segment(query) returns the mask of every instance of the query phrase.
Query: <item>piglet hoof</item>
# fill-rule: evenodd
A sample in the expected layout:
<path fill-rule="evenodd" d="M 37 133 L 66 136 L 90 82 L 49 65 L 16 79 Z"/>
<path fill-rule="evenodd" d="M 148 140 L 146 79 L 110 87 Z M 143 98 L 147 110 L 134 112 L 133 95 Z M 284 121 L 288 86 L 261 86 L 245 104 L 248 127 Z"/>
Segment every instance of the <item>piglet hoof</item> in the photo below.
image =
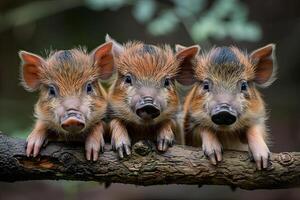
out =
<path fill-rule="evenodd" d="M 223 148 L 222 148 L 221 144 L 216 144 L 214 145 L 208 145 L 210 146 L 203 145 L 202 148 L 204 155 L 207 157 L 211 164 L 216 165 L 217 165 L 217 163 L 222 161 Z"/>
<path fill-rule="evenodd" d="M 91 136 L 89 137 L 87 137 L 85 144 L 86 159 L 88 160 L 97 161 L 99 156 L 99 152 L 103 152 L 104 150 L 104 145 L 105 145 L 103 137 L 97 138 L 97 139 Z"/>
<path fill-rule="evenodd" d="M 123 159 L 125 154 L 126 157 L 130 155 L 131 153 L 130 145 L 126 144 L 123 143 L 123 144 L 116 148 L 117 151 L 120 158 Z"/>
<path fill-rule="evenodd" d="M 270 161 L 270 159 L 271 153 L 267 150 L 265 151 L 258 152 L 252 153 L 254 152 L 249 151 L 250 159 L 252 162 L 255 162 L 256 166 L 257 169 L 260 170 L 264 170 L 271 166 L 272 165 Z"/>
<path fill-rule="evenodd" d="M 117 151 L 117 152 L 119 156 L 119 158 L 123 159 L 123 158 L 128 156 L 131 155 L 131 145 L 130 141 L 128 137 L 120 137 L 122 138 L 117 138 L 117 140 L 112 140 L 112 146 L 113 150 Z"/>
<path fill-rule="evenodd" d="M 174 144 L 174 139 L 172 138 L 165 137 L 163 138 L 158 138 L 157 143 L 157 147 L 158 151 L 165 152 L 169 149 L 168 148 L 173 146 Z"/>
<path fill-rule="evenodd" d="M 28 137 L 26 141 L 26 153 L 27 157 L 30 157 L 32 155 L 34 157 L 35 157 L 39 154 L 40 150 L 44 143 L 46 138 L 46 136 L 45 134 L 41 134 L 37 132 L 32 132 Z"/>

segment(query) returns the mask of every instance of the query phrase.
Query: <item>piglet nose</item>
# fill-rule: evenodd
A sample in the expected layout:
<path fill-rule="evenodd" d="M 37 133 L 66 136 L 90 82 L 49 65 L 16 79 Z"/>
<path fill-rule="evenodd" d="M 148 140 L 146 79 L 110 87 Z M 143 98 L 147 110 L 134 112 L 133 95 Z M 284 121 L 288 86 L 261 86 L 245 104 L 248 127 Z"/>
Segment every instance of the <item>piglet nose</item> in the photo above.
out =
<path fill-rule="evenodd" d="M 223 103 L 216 106 L 212 111 L 211 115 L 211 119 L 215 124 L 220 125 L 230 125 L 234 123 L 237 119 L 237 112 L 228 104 Z"/>
<path fill-rule="evenodd" d="M 61 127 L 65 130 L 69 132 L 79 132 L 83 130 L 85 126 L 85 120 L 82 114 L 78 111 L 71 109 L 69 109 L 61 119 Z"/>
<path fill-rule="evenodd" d="M 157 118 L 160 114 L 161 110 L 160 111 L 160 106 L 156 104 L 156 103 L 153 97 L 149 96 L 145 96 L 137 103 L 136 108 L 136 114 L 141 118 L 145 120 L 153 119 Z"/>
<path fill-rule="evenodd" d="M 136 113 L 140 118 L 145 119 L 153 119 L 159 116 L 160 115 L 160 111 L 159 108 L 153 105 L 148 104 L 148 105 L 143 106 L 137 109 L 136 112 Z"/>
<path fill-rule="evenodd" d="M 230 113 L 231 112 L 224 111 L 222 111 L 212 116 L 212 120 L 215 124 L 222 125 L 229 125 L 233 124 L 236 120 L 236 116 Z"/>
<path fill-rule="evenodd" d="M 73 118 L 70 118 L 67 120 L 61 125 L 63 129 L 69 132 L 80 132 L 85 126 L 85 124 L 83 122 Z"/>

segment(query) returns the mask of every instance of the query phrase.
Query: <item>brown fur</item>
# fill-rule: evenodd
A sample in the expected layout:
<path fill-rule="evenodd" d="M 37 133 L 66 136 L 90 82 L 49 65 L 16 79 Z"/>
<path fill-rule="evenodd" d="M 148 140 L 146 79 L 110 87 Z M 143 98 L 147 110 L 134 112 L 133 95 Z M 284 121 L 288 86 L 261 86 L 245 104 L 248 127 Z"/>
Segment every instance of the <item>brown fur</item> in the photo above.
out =
<path fill-rule="evenodd" d="M 266 163 L 265 158 L 268 151 L 265 141 L 268 140 L 268 136 L 265 124 L 266 116 L 265 105 L 263 99 L 254 85 L 265 84 L 257 81 L 259 74 L 255 73 L 262 68 L 268 67 L 268 71 L 265 71 L 263 81 L 274 81 L 264 77 L 273 77 L 276 70 L 274 66 L 267 65 L 261 66 L 252 56 L 245 53 L 235 47 L 229 47 L 226 54 L 222 53 L 220 48 L 214 48 L 198 57 L 197 63 L 194 67 L 194 75 L 196 83 L 185 99 L 183 111 L 185 132 L 186 132 L 186 141 L 188 145 L 202 146 L 205 150 L 209 149 L 215 153 L 216 158 L 213 158 L 212 155 L 208 155 L 212 162 L 216 165 L 216 159 L 220 162 L 221 148 L 228 149 L 247 150 L 249 143 L 252 154 L 255 152 L 254 159 L 262 155 L 262 166 L 259 165 L 260 161 L 257 161 L 258 168 L 266 168 Z M 217 99 L 216 95 L 222 95 L 221 98 L 229 98 L 231 102 L 240 108 L 238 119 L 233 125 L 221 127 L 213 122 L 210 115 L 210 106 Z M 248 81 L 248 88 L 247 92 L 239 92 L 239 82 L 243 80 Z M 210 80 L 213 92 L 206 92 L 203 88 L 203 81 Z M 261 51 L 271 51 L 268 46 Z M 264 150 L 266 152 L 260 152 L 256 149 Z M 217 149 L 213 149 L 212 146 L 216 146 Z M 261 60 L 266 59 L 262 56 Z M 269 58 L 271 61 L 276 59 Z M 216 135 L 217 139 L 213 139 Z"/>
<path fill-rule="evenodd" d="M 115 118 L 126 124 L 125 126 L 134 142 L 141 139 L 149 138 L 153 139 L 156 137 L 154 133 L 165 123 L 170 123 L 170 120 L 174 120 L 179 104 L 178 97 L 174 88 L 166 89 L 162 89 L 162 94 L 167 100 L 168 108 L 156 119 L 155 119 L 153 124 L 144 124 L 135 113 L 133 113 L 126 101 L 130 92 L 123 83 L 122 80 L 123 76 L 129 73 L 133 75 L 136 79 L 144 84 L 153 84 L 157 87 L 161 87 L 162 79 L 167 76 L 174 77 L 178 69 L 178 62 L 169 46 L 159 47 L 155 47 L 155 53 L 141 53 L 144 44 L 137 42 L 129 42 L 124 47 L 124 53 L 120 57 L 115 59 L 115 63 L 118 73 L 118 77 L 109 94 L 109 104 L 111 111 L 111 118 Z"/>
<path fill-rule="evenodd" d="M 67 61 L 61 60 L 59 58 L 61 51 L 51 53 L 45 61 L 45 65 L 40 72 L 40 78 L 41 86 L 40 97 L 35 107 L 35 115 L 37 119 L 47 122 L 48 128 L 61 133 L 64 133 L 64 137 L 72 139 L 74 136 L 67 133 L 61 128 L 57 117 L 53 115 L 51 111 L 60 103 L 58 99 L 49 100 L 47 93 L 47 85 L 51 84 L 55 84 L 59 90 L 60 96 L 64 97 L 77 95 L 82 98 L 81 102 L 84 104 L 88 103 L 87 107 L 93 108 L 93 112 L 89 113 L 91 117 L 87 126 L 87 130 L 98 121 L 104 117 L 106 106 L 106 94 L 97 80 L 100 76 L 97 68 L 91 67 L 93 65 L 92 60 L 84 49 L 73 49 L 69 51 L 70 53 L 70 57 Z M 95 89 L 95 97 L 85 96 L 82 91 L 85 83 L 92 82 Z"/>
<path fill-rule="evenodd" d="M 115 54 L 114 61 L 118 76 L 109 93 L 109 113 L 112 120 L 111 124 L 112 144 L 116 149 L 121 148 L 122 144 L 129 147 L 131 144 L 129 137 L 135 142 L 142 139 L 158 140 L 158 149 L 162 151 L 166 150 L 168 145 L 172 145 L 174 138 L 174 131 L 176 117 L 179 107 L 179 98 L 174 85 L 174 81 L 177 77 L 181 64 L 185 57 L 179 58 L 174 54 L 170 47 L 166 45 L 160 47 L 152 45 L 146 45 L 140 42 L 129 42 L 122 46 L 114 41 L 115 45 L 118 50 Z M 161 99 L 163 108 L 159 116 L 149 122 L 143 120 L 131 109 L 130 102 L 134 95 L 144 91 L 139 91 L 140 87 L 152 88 L 155 91 L 156 97 Z M 133 86 L 129 86 L 124 82 L 124 78 L 128 73 L 132 76 L 136 84 Z M 167 77 L 173 82 L 168 87 L 164 87 L 164 82 Z M 122 157 L 122 151 L 120 156 Z"/>
<path fill-rule="evenodd" d="M 103 74 L 103 68 L 101 67 L 109 64 L 107 57 L 112 47 L 111 43 L 106 43 L 98 48 L 93 53 L 88 54 L 86 50 L 81 48 L 62 51 L 54 51 L 50 53 L 48 57 L 44 59 L 36 55 L 25 52 L 20 52 L 20 56 L 22 60 L 22 83 L 27 90 L 32 91 L 39 89 L 40 93 L 38 101 L 35 107 L 35 116 L 37 120 L 36 124 L 28 139 L 27 153 L 28 157 L 33 151 L 33 155 L 36 156 L 43 142 L 48 138 L 59 140 L 85 141 L 87 159 L 97 160 L 98 156 L 98 151 L 103 148 L 104 142 L 103 138 L 104 130 L 104 122 L 102 121 L 106 113 L 107 95 L 99 80 Z M 61 127 L 61 121 L 62 118 L 69 109 L 75 109 L 83 115 L 85 122 L 84 128 L 79 132 L 70 132 Z M 52 86 L 56 88 L 56 96 L 50 96 L 48 88 Z M 93 89 L 88 95 L 86 91 L 86 85 L 90 83 Z"/>
<path fill-rule="evenodd" d="M 172 77 L 177 73 L 178 67 L 179 62 L 175 58 L 175 56 L 171 48 L 167 45 L 160 47 L 150 46 L 154 48 L 153 52 L 147 53 L 149 52 L 142 52 L 145 44 L 138 42 L 130 42 L 124 45 L 124 50 L 123 54 L 119 56 L 119 58 L 115 60 L 115 65 L 117 69 L 121 74 L 132 73 L 137 77 L 141 78 L 140 79 L 152 77 L 153 80 L 158 82 L 164 77 L 168 74 Z"/>
<path fill-rule="evenodd" d="M 158 87 L 161 87 L 162 79 L 167 76 L 171 77 L 175 76 L 178 69 L 179 64 L 174 55 L 170 47 L 166 46 L 161 48 L 155 47 L 157 52 L 153 54 L 140 54 L 139 52 L 142 48 L 143 44 L 136 42 L 132 43 L 130 42 L 124 46 L 124 53 L 120 57 L 115 59 L 115 65 L 117 69 L 118 73 L 118 77 L 115 83 L 112 87 L 109 93 L 109 99 L 110 105 L 113 110 L 112 114 L 111 112 L 112 117 L 117 117 L 125 121 L 134 122 L 132 123 L 140 124 L 140 120 L 130 109 L 124 100 L 126 100 L 127 96 L 127 92 L 129 92 L 122 82 L 123 76 L 129 73 L 136 77 L 138 81 L 142 82 L 144 84 L 153 84 Z M 163 121 L 172 117 L 176 112 L 178 108 L 178 97 L 173 86 L 169 89 L 162 89 L 167 94 L 164 95 L 168 102 L 169 106 L 165 112 L 154 121 L 159 122 Z"/>

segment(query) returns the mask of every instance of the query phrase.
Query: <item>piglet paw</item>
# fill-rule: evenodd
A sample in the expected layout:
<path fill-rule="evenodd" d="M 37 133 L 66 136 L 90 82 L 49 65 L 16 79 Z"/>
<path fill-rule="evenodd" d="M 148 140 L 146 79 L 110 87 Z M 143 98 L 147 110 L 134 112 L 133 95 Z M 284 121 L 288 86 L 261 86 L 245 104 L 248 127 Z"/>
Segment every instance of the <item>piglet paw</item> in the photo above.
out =
<path fill-rule="evenodd" d="M 216 165 L 217 165 L 218 162 L 222 161 L 222 158 L 223 150 L 222 146 L 218 140 L 211 140 L 209 141 L 203 141 L 202 148 L 203 151 L 205 156 L 209 159 L 211 164 Z"/>
<path fill-rule="evenodd" d="M 174 142 L 174 137 L 172 136 L 164 135 L 162 136 L 158 136 L 157 141 L 157 149 L 162 152 L 164 152 L 168 150 L 168 148 L 173 146 L 175 141 Z"/>
<path fill-rule="evenodd" d="M 122 159 L 123 159 L 125 154 L 125 156 L 129 156 L 131 153 L 131 145 L 130 140 L 127 136 L 123 136 L 121 137 L 116 140 L 112 140 L 112 146 L 114 150 L 118 152 L 119 157 Z"/>
<path fill-rule="evenodd" d="M 46 138 L 46 135 L 43 133 L 33 131 L 27 138 L 26 143 L 26 153 L 27 157 L 31 156 L 36 157 L 39 153 L 41 148 L 45 142 Z"/>
<path fill-rule="evenodd" d="M 260 170 L 268 168 L 271 164 L 270 160 L 270 156 L 271 154 L 267 146 L 262 147 L 262 146 L 258 148 L 250 148 L 249 152 L 251 160 L 255 162 L 256 164 L 257 169 Z"/>
<path fill-rule="evenodd" d="M 88 160 L 97 161 L 98 157 L 99 157 L 99 153 L 100 151 L 103 152 L 104 150 L 104 146 L 105 144 L 104 139 L 102 135 L 98 138 L 91 134 L 92 135 L 88 135 L 85 142 L 85 149 L 86 159 Z"/>

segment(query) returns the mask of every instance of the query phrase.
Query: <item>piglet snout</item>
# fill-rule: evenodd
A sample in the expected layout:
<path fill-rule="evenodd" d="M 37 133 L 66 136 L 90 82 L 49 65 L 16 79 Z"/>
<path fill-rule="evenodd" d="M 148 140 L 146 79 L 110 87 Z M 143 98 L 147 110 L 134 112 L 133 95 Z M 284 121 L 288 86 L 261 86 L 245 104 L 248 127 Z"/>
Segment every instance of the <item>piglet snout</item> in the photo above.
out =
<path fill-rule="evenodd" d="M 61 119 L 61 127 L 65 130 L 69 132 L 79 132 L 83 130 L 85 126 L 85 121 L 84 117 L 81 112 L 71 109 L 73 110 L 68 110 L 65 114 Z"/>
<path fill-rule="evenodd" d="M 215 124 L 220 125 L 230 125 L 236 122 L 237 118 L 237 112 L 228 104 L 219 104 L 213 109 L 211 115 L 211 119 Z"/>
<path fill-rule="evenodd" d="M 145 120 L 153 119 L 157 118 L 160 114 L 160 108 L 152 97 L 147 96 L 143 98 L 142 98 L 140 102 L 136 105 L 136 114 L 141 118 Z"/>

